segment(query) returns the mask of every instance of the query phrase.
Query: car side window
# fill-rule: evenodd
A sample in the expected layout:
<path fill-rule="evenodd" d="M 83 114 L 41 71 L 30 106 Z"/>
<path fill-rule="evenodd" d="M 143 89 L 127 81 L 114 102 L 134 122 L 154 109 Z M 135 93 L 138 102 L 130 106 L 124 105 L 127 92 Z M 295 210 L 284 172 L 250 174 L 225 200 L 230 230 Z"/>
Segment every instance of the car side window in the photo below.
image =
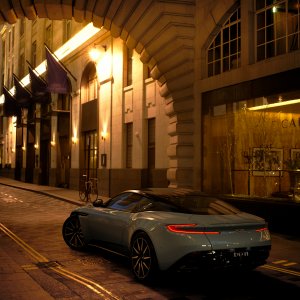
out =
<path fill-rule="evenodd" d="M 149 198 L 145 197 L 143 197 L 136 206 L 135 206 L 133 211 L 135 212 L 139 212 L 153 210 L 152 207 L 153 207 L 153 203 Z"/>
<path fill-rule="evenodd" d="M 137 206 L 134 208 L 134 212 L 151 211 L 167 211 L 178 212 L 179 210 L 177 207 L 171 204 L 162 202 L 160 201 L 152 201 L 151 199 L 144 197 L 139 201 L 139 202 Z"/>
<path fill-rule="evenodd" d="M 112 209 L 124 211 L 132 211 L 133 209 L 137 204 L 140 200 L 142 196 L 138 194 L 128 192 L 130 193 L 123 193 L 111 199 L 110 203 L 108 203 L 107 207 Z"/>

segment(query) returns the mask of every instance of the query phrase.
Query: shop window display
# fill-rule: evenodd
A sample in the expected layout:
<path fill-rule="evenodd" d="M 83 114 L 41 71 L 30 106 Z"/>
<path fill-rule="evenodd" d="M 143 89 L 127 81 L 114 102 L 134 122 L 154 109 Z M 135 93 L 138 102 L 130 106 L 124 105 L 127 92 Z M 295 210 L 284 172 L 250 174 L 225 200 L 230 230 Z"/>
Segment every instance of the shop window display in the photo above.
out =
<path fill-rule="evenodd" d="M 209 108 L 203 118 L 204 122 L 204 171 L 203 182 L 204 190 L 217 193 L 240 194 L 267 197 L 277 195 L 283 195 L 289 197 L 291 193 L 298 189 L 298 182 L 291 178 L 291 174 L 300 169 L 300 91 L 287 94 L 265 97 L 215 106 Z"/>

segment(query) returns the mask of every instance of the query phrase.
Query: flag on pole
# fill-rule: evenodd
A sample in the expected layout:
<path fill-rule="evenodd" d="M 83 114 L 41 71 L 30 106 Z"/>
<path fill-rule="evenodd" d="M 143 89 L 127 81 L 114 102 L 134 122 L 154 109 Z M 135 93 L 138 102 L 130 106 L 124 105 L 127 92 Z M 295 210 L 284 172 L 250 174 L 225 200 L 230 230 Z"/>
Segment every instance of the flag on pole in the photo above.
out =
<path fill-rule="evenodd" d="M 66 70 L 62 67 L 58 60 L 55 59 L 55 58 L 47 47 L 45 46 L 46 51 L 47 71 L 47 77 L 48 91 L 52 93 L 54 93 L 67 94 L 69 89 L 68 88 L 68 79 Z"/>
<path fill-rule="evenodd" d="M 21 110 L 17 103 L 16 99 L 14 97 L 4 85 L 2 91 L 4 95 L 4 99 L 3 110 L 4 116 L 8 117 L 11 116 L 20 116 L 21 114 Z"/>
<path fill-rule="evenodd" d="M 28 66 L 31 86 L 32 97 L 34 102 L 36 103 L 47 104 L 51 103 L 51 99 L 50 94 L 47 89 L 47 85 L 46 81 L 42 78 L 35 72 L 31 66 Z"/>
<path fill-rule="evenodd" d="M 15 74 L 13 74 L 13 77 L 15 89 L 15 98 L 18 104 L 21 108 L 28 108 L 32 103 L 32 99 L 30 91 L 24 86 L 21 83 Z"/>

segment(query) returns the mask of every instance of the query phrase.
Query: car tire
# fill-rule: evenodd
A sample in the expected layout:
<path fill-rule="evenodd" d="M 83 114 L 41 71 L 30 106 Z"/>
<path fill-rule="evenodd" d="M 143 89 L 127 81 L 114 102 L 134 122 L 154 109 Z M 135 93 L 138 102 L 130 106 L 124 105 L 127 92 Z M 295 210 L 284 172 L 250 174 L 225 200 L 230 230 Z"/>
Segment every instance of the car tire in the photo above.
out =
<path fill-rule="evenodd" d="M 135 278 L 139 281 L 148 282 L 154 279 L 155 275 L 158 271 L 158 267 L 157 260 L 154 248 L 152 243 L 150 239 L 146 233 L 141 232 L 134 235 L 132 239 L 130 252 L 131 254 L 131 269 Z"/>
<path fill-rule="evenodd" d="M 63 225 L 62 232 L 62 233 L 64 240 L 68 246 L 72 249 L 79 250 L 84 250 L 87 246 L 81 229 L 81 225 L 78 216 L 69 216 L 71 217 L 67 218 Z"/>

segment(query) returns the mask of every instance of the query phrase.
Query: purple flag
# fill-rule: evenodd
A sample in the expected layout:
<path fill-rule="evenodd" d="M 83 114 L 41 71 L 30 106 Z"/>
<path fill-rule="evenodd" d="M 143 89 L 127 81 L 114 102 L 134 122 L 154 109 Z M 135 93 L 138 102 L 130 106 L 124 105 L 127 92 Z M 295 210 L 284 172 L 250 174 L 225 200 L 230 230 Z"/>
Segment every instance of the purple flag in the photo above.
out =
<path fill-rule="evenodd" d="M 15 98 L 18 104 L 21 108 L 28 108 L 32 103 L 31 94 L 27 89 L 25 86 L 23 86 L 15 74 L 13 74 L 13 78 L 15 87 Z"/>
<path fill-rule="evenodd" d="M 46 47 L 47 72 L 47 77 L 48 91 L 54 93 L 67 94 L 69 89 L 68 88 L 68 82 L 67 73 L 61 65 L 54 57 Z"/>
<path fill-rule="evenodd" d="M 48 104 L 52 101 L 51 100 L 50 94 L 47 89 L 47 84 L 42 78 L 37 75 L 33 69 L 29 66 L 28 65 L 30 79 L 31 85 L 31 90 L 33 99 L 35 103 L 43 103 Z"/>
<path fill-rule="evenodd" d="M 8 117 L 11 116 L 20 116 L 21 114 L 21 110 L 17 103 L 16 99 L 13 96 L 6 87 L 3 87 L 3 93 L 5 98 L 3 106 L 4 114 L 4 116 Z"/>

